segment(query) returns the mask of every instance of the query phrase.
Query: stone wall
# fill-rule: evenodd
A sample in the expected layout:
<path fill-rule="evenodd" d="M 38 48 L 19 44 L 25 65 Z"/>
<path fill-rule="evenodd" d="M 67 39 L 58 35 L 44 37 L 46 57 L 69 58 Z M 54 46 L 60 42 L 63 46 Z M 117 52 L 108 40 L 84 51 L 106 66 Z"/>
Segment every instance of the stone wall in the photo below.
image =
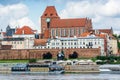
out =
<path fill-rule="evenodd" d="M 26 50 L 20 49 L 22 50 L 0 50 L 0 59 L 33 59 L 31 58 L 39 59 L 43 59 L 43 54 L 45 54 L 49 52 L 52 54 L 52 58 L 57 58 L 57 55 L 60 50 L 61 49 L 32 49 Z M 75 48 L 77 49 L 63 49 L 65 56 L 67 59 L 69 56 L 69 54 L 73 54 L 71 53 L 76 52 L 78 54 L 78 58 L 84 58 L 82 57 L 87 58 L 95 57 L 99 55 L 100 55 L 100 49 L 99 48 L 93 49 L 81 49 Z"/>

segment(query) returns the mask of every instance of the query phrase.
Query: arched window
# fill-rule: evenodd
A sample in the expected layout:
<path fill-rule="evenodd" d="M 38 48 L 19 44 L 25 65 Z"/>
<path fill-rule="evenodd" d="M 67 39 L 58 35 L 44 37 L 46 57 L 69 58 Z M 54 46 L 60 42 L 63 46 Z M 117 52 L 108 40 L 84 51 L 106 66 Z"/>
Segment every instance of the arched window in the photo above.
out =
<path fill-rule="evenodd" d="M 52 59 L 52 54 L 49 52 L 45 53 L 47 54 L 43 54 L 43 59 Z"/>
<path fill-rule="evenodd" d="M 69 58 L 73 58 L 72 59 L 78 58 L 78 54 L 75 50 L 72 54 L 69 54 Z"/>

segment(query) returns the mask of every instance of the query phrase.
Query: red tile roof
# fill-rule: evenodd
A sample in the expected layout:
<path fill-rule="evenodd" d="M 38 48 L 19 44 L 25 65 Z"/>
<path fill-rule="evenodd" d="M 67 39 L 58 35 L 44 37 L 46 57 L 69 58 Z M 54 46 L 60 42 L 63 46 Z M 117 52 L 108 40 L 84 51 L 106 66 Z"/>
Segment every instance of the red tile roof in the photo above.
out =
<path fill-rule="evenodd" d="M 45 46 L 47 42 L 47 39 L 34 39 L 34 46 L 37 46 L 41 45 Z"/>
<path fill-rule="evenodd" d="M 16 34 L 20 34 L 18 35 L 25 34 L 34 34 L 34 30 L 33 30 L 28 26 L 23 26 L 22 28 L 18 28 L 15 33 Z"/>
<path fill-rule="evenodd" d="M 112 30 L 110 29 L 98 29 L 100 33 L 101 32 L 111 34 L 112 32 Z"/>
<path fill-rule="evenodd" d="M 42 16 L 40 17 L 59 17 L 56 10 L 54 6 L 47 6 L 47 7 L 44 12 Z"/>
<path fill-rule="evenodd" d="M 51 28 L 66 28 L 69 27 L 67 28 L 72 27 L 84 27 L 86 25 L 87 19 L 88 18 L 78 18 L 76 19 L 58 19 L 52 20 L 50 24 Z"/>

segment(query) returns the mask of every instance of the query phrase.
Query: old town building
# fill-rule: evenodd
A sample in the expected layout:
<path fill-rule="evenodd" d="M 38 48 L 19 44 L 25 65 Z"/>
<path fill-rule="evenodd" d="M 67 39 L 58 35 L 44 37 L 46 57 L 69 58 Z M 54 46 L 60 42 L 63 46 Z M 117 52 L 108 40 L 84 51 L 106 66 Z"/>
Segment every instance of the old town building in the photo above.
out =
<path fill-rule="evenodd" d="M 116 54 L 118 49 L 117 48 L 117 43 L 116 39 L 111 35 L 113 35 L 113 31 L 111 27 L 111 29 L 99 29 L 93 30 L 92 27 L 92 20 L 88 18 L 79 18 L 61 19 L 59 16 L 54 6 L 47 6 L 41 17 L 41 31 L 40 35 L 38 34 L 36 34 L 36 30 L 31 29 L 29 26 L 22 26 L 24 27 L 13 29 L 9 27 L 11 26 L 7 26 L 6 31 L 6 37 L 2 37 L 4 36 L 1 34 L 0 55 L 0 59 L 31 59 L 35 58 L 39 59 L 39 58 L 43 59 L 46 57 L 44 56 L 49 56 L 51 58 L 57 58 L 58 53 L 63 50 L 65 55 L 65 58 L 70 58 L 70 56 L 74 54 L 77 56 L 74 58 L 79 58 L 84 57 L 89 58 L 99 56 L 105 56 L 111 54 Z M 11 50 L 3 50 L 5 49 L 13 49 Z M 8 54 L 9 52 L 9 56 Z"/>
<path fill-rule="evenodd" d="M 35 34 L 36 30 L 32 30 L 29 26 L 24 26 L 21 28 L 17 28 L 15 34 L 13 34 L 12 38 L 4 38 L 2 42 L 2 45 L 12 45 L 12 49 L 32 49 L 34 44 Z"/>
<path fill-rule="evenodd" d="M 104 52 L 104 39 L 99 37 L 97 37 L 94 35 L 89 35 L 91 36 L 83 37 L 65 37 L 67 38 L 62 37 L 56 38 L 52 38 L 47 40 L 47 38 L 45 42 L 43 42 L 39 40 L 37 41 L 36 39 L 35 44 L 38 44 L 33 46 L 35 47 L 33 48 L 38 49 L 75 49 L 76 48 L 81 49 L 85 48 L 83 49 L 87 49 L 91 48 L 89 49 L 93 48 L 92 49 L 96 48 L 100 48 L 101 52 L 101 56 L 102 54 L 103 56 L 107 54 L 104 54 L 105 50 Z"/>
<path fill-rule="evenodd" d="M 86 32 L 90 30 L 92 30 L 92 24 L 91 19 L 87 18 L 81 18 L 65 19 L 60 19 L 60 17 L 58 15 L 56 10 L 54 6 L 47 6 L 47 7 L 41 17 L 41 31 L 44 37 L 44 38 L 48 38 L 61 37 L 71 37 L 78 36 L 84 32 Z"/>

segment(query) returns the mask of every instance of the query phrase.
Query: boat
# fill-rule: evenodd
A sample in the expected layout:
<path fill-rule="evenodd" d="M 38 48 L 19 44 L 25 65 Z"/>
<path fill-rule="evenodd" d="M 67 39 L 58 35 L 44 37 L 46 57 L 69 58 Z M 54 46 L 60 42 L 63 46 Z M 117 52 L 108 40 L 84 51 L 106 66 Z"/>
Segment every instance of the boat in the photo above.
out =
<path fill-rule="evenodd" d="M 100 73 L 110 73 L 113 72 L 109 69 L 99 69 L 100 71 Z"/>
<path fill-rule="evenodd" d="M 52 65 L 47 64 L 43 64 L 34 63 L 30 64 L 20 64 L 14 65 L 11 69 L 11 73 L 14 74 L 47 74 L 45 73 L 50 74 L 59 74 L 64 73 L 64 68 L 62 66 L 55 64 L 50 64 Z"/>

